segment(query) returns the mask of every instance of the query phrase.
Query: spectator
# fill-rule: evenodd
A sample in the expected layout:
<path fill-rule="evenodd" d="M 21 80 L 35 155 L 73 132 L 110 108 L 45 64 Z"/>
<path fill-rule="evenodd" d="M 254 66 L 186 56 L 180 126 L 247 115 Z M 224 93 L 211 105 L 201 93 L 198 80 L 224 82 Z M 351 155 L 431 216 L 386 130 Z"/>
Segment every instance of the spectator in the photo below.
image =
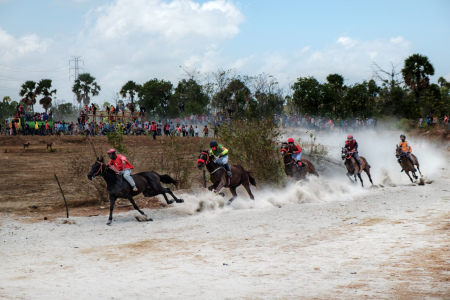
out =
<path fill-rule="evenodd" d="M 202 131 L 203 134 L 204 132 L 204 137 L 208 137 L 209 131 L 208 127 L 206 126 L 208 125 L 204 125 L 204 127 Z"/>

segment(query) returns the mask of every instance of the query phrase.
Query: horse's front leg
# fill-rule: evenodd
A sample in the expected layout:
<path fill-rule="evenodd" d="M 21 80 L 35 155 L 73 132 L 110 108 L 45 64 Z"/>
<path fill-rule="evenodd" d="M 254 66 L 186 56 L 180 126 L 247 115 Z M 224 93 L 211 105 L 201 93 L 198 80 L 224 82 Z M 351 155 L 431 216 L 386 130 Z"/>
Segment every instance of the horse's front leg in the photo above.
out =
<path fill-rule="evenodd" d="M 219 194 L 222 187 L 225 186 L 225 181 L 222 179 L 214 190 L 215 193 L 218 194 Z"/>
<path fill-rule="evenodd" d="M 142 211 L 141 211 L 137 205 L 132 197 L 131 196 L 128 198 L 135 210 L 137 210 L 140 214 L 145 216 L 146 217 L 148 216 Z"/>
<path fill-rule="evenodd" d="M 108 221 L 106 224 L 109 225 L 111 225 L 112 221 L 113 209 L 114 211 L 115 202 L 117 198 L 116 196 L 112 195 L 110 195 L 110 213 Z"/>

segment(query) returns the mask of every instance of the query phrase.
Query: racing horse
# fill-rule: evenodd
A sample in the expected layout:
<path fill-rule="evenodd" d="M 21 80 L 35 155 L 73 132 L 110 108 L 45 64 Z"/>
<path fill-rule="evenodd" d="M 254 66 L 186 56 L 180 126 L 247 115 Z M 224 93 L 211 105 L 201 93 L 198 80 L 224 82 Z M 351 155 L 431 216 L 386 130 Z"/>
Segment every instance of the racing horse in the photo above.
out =
<path fill-rule="evenodd" d="M 214 156 L 209 154 L 207 150 L 201 152 L 197 161 L 197 167 L 201 169 L 206 166 L 206 168 L 210 174 L 210 179 L 213 184 L 207 188 L 211 191 L 214 190 L 215 193 L 225 195 L 219 191 L 224 187 L 228 187 L 233 196 L 228 201 L 228 205 L 238 196 L 236 192 L 236 188 L 242 184 L 246 190 L 252 200 L 254 200 L 254 197 L 252 193 L 250 188 L 250 184 L 256 187 L 256 182 L 254 178 L 250 175 L 250 172 L 245 170 L 242 166 L 238 165 L 234 165 L 230 166 L 232 174 L 232 178 L 231 179 L 227 176 L 226 171 L 223 166 L 219 164 L 214 161 Z"/>
<path fill-rule="evenodd" d="M 168 204 L 172 204 L 174 201 L 167 198 L 166 193 L 170 194 L 177 203 L 183 203 L 185 200 L 176 198 L 170 189 L 162 187 L 161 183 L 171 184 L 177 184 L 178 181 L 167 175 L 160 175 L 155 172 L 142 172 L 131 175 L 135 181 L 138 191 L 134 192 L 130 184 L 125 180 L 124 180 L 122 175 L 118 175 L 105 164 L 103 158 L 97 158 L 97 161 L 92 165 L 91 170 L 88 174 L 88 179 L 92 180 L 97 176 L 102 176 L 107 184 L 107 189 L 110 200 L 110 213 L 107 225 L 111 225 L 115 201 L 119 198 L 125 198 L 129 200 L 135 209 L 142 215 L 146 216 L 144 212 L 139 209 L 132 196 L 136 196 L 141 193 L 146 197 L 151 197 L 162 194 Z"/>
<path fill-rule="evenodd" d="M 353 152 L 348 152 L 347 148 L 343 147 L 342 149 L 341 156 L 342 160 L 345 160 L 345 165 L 347 169 L 347 175 L 349 179 L 353 182 L 353 180 L 351 177 L 352 174 L 354 177 L 354 182 L 357 182 L 357 175 L 361 183 L 362 187 L 364 187 L 359 168 L 359 166 L 356 160 L 353 156 Z M 371 183 L 373 186 L 373 184 L 370 173 L 370 167 L 371 167 L 367 161 L 363 156 L 359 156 L 362 164 L 361 167 L 361 171 L 364 170 L 367 175 L 368 176 Z"/>
<path fill-rule="evenodd" d="M 418 179 L 418 176 L 414 173 L 416 172 L 414 166 L 415 164 L 417 167 L 418 172 L 419 170 L 420 175 L 422 175 L 419 167 L 419 163 L 417 157 L 413 154 L 411 152 L 411 156 L 414 162 L 414 165 L 407 156 L 405 152 L 403 152 L 401 147 L 398 146 L 400 145 L 396 145 L 396 154 L 395 154 L 402 168 L 408 176 L 412 183 L 413 181 L 409 173 L 410 171 L 411 173 L 414 178 L 414 179 Z"/>
<path fill-rule="evenodd" d="M 287 176 L 299 180 L 304 179 L 308 173 L 315 175 L 319 178 L 319 175 L 315 169 L 314 165 L 308 160 L 303 158 L 300 159 L 303 167 L 299 169 L 294 161 L 293 161 L 291 152 L 289 152 L 289 147 L 288 143 L 284 142 L 283 141 L 280 152 L 282 156 L 285 167 L 285 172 Z"/>

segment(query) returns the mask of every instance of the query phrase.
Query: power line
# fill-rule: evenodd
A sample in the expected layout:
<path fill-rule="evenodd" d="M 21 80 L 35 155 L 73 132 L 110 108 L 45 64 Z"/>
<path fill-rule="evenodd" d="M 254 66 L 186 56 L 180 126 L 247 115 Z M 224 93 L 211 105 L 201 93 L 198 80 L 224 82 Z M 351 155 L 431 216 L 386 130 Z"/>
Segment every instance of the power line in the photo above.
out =
<path fill-rule="evenodd" d="M 43 72 L 41 73 L 50 72 L 61 72 L 62 69 L 66 69 L 66 67 L 61 67 L 53 69 L 47 70 L 34 70 L 24 69 L 13 67 L 8 66 L 1 64 L 0 65 L 0 66 L 8 68 L 13 70 L 9 70 L 1 69 L 0 70 L 4 71 L 15 72 L 24 72 L 22 71 L 29 72 Z"/>

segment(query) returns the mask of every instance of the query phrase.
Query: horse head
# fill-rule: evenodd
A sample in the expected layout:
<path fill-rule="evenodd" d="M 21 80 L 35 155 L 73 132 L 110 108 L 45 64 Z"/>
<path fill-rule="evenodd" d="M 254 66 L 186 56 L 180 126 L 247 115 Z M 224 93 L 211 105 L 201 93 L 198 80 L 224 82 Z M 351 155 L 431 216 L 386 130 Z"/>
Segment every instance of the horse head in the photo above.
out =
<path fill-rule="evenodd" d="M 280 154 L 282 155 L 283 158 L 289 151 L 289 147 L 288 143 L 284 142 L 283 142 L 280 150 Z"/>
<path fill-rule="evenodd" d="M 201 152 L 197 161 L 197 165 L 198 169 L 202 169 L 204 166 L 210 162 L 210 155 L 209 155 L 207 150 L 205 150 Z"/>
<path fill-rule="evenodd" d="M 92 165 L 90 172 L 88 174 L 88 178 L 89 180 L 93 180 L 97 175 L 102 175 L 104 171 L 103 168 L 104 164 L 104 160 L 103 157 L 97 157 L 97 158 L 96 162 Z"/>
<path fill-rule="evenodd" d="M 402 148 L 398 146 L 400 145 L 396 144 L 396 151 L 395 155 L 397 158 L 401 158 L 400 157 L 402 154 Z"/>
<path fill-rule="evenodd" d="M 342 146 L 341 155 L 342 160 L 343 160 L 347 157 L 348 153 L 348 152 L 347 148 L 343 147 Z"/>

